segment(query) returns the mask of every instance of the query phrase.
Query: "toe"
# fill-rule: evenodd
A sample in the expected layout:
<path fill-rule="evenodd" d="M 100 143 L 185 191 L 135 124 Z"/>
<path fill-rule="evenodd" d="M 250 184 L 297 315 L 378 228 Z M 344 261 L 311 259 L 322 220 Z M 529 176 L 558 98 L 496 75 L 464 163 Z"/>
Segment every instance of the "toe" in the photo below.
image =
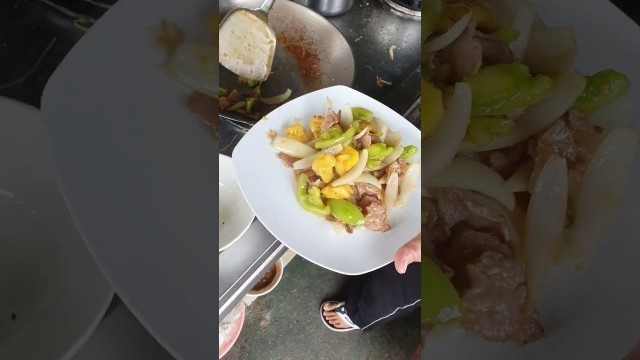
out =
<path fill-rule="evenodd" d="M 326 310 L 330 311 L 335 309 L 337 307 L 338 303 L 339 302 L 328 302 L 324 304 L 323 309 Z"/>

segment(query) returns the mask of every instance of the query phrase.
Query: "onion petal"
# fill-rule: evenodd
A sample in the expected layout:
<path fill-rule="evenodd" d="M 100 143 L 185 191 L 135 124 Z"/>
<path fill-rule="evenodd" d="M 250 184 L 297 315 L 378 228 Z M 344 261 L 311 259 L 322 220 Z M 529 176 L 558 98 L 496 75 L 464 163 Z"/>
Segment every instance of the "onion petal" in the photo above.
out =
<path fill-rule="evenodd" d="M 533 168 L 533 164 L 531 162 L 527 162 L 519 167 L 517 171 L 507 180 L 505 184 L 510 191 L 514 192 L 525 192 L 529 190 L 529 185 L 532 172 Z"/>
<path fill-rule="evenodd" d="M 271 97 L 264 98 L 264 97 L 260 99 L 260 101 L 268 105 L 276 105 L 281 103 L 285 101 L 290 97 L 292 93 L 292 89 L 287 89 L 284 93 Z"/>
<path fill-rule="evenodd" d="M 414 189 L 415 189 L 420 181 L 420 174 L 421 166 L 418 164 L 411 164 L 407 169 L 402 180 L 399 185 L 400 187 L 400 193 L 398 197 L 396 205 L 402 209 L 408 202 Z M 389 184 L 386 185 L 389 186 Z"/>
<path fill-rule="evenodd" d="M 598 241 L 604 236 L 612 216 L 623 200 L 623 192 L 628 183 L 638 147 L 639 135 L 637 130 L 631 127 L 625 126 L 614 128 L 604 139 L 592 157 L 582 179 L 582 184 L 576 202 L 574 223 L 570 232 L 569 244 L 575 256 L 578 260 L 578 267 L 583 266 L 596 249 Z"/>
<path fill-rule="evenodd" d="M 307 145 L 296 140 L 291 139 L 283 137 L 275 137 L 272 142 L 272 147 L 279 151 L 291 156 L 299 158 L 303 158 L 311 155 L 316 153 L 316 150 Z"/>
<path fill-rule="evenodd" d="M 557 245 L 561 242 L 564 228 L 568 197 L 568 173 L 566 159 L 553 154 L 547 161 L 543 167 L 535 183 L 526 216 L 524 243 L 525 251 L 525 262 L 527 277 L 527 283 L 529 291 L 529 305 L 533 302 L 543 288 L 546 276 L 554 261 L 554 255 Z"/>
<path fill-rule="evenodd" d="M 385 206 L 387 214 L 389 214 L 394 206 L 395 206 L 398 194 L 399 187 L 398 174 L 395 172 L 389 176 L 387 184 L 385 188 L 384 197 Z"/>
<path fill-rule="evenodd" d="M 456 154 L 461 142 L 465 136 L 470 119 L 471 113 L 472 95 L 469 85 L 465 83 L 456 83 L 453 95 L 448 105 L 444 118 L 441 123 L 432 135 L 423 141 L 423 153 L 427 155 L 424 160 L 425 169 L 423 171 L 423 179 L 429 179 L 448 166 Z"/>
<path fill-rule="evenodd" d="M 343 129 L 349 128 L 351 125 L 353 121 L 353 114 L 351 106 L 350 107 L 347 103 L 341 107 L 340 112 L 340 124 Z"/>
<path fill-rule="evenodd" d="M 393 132 L 395 131 L 387 131 L 387 133 L 384 142 L 386 145 L 394 147 L 400 145 L 401 141 L 401 134 L 399 131 Z"/>
<path fill-rule="evenodd" d="M 425 182 L 424 177 L 423 182 L 429 187 L 440 187 L 444 188 L 451 187 L 462 189 L 475 191 L 493 198 L 501 202 L 507 209 L 512 210 L 515 208 L 515 198 L 512 192 L 508 189 L 502 176 L 489 167 L 479 162 L 473 160 L 457 158 L 452 161 L 450 165 L 437 175 Z"/>
<path fill-rule="evenodd" d="M 353 182 L 364 172 L 368 158 L 368 153 L 366 149 L 362 149 L 360 154 L 359 161 L 353 168 L 340 178 L 334 181 L 331 185 L 334 186 L 339 186 L 351 183 Z"/>
<path fill-rule="evenodd" d="M 382 169 L 388 166 L 398 159 L 401 155 L 404 150 L 404 147 L 399 145 L 394 148 L 393 152 L 392 152 L 386 157 L 381 161 L 380 165 L 370 169 L 369 170 L 373 171 Z"/>
<path fill-rule="evenodd" d="M 517 60 L 522 60 L 524 56 L 527 47 L 532 26 L 534 20 L 535 12 L 533 5 L 528 2 L 524 1 L 520 5 L 513 21 L 512 28 L 518 32 L 519 36 L 511 45 L 514 56 Z"/>
<path fill-rule="evenodd" d="M 369 184 L 375 187 L 380 190 L 382 189 L 382 185 L 381 187 L 382 182 L 374 176 L 368 173 L 363 173 L 356 179 L 355 179 L 353 183 L 364 183 Z"/>
<path fill-rule="evenodd" d="M 471 12 L 464 16 L 458 21 L 445 33 L 435 38 L 426 44 L 425 46 L 427 53 L 430 53 L 438 51 L 446 47 L 455 41 L 464 31 L 467 27 L 471 19 Z"/>

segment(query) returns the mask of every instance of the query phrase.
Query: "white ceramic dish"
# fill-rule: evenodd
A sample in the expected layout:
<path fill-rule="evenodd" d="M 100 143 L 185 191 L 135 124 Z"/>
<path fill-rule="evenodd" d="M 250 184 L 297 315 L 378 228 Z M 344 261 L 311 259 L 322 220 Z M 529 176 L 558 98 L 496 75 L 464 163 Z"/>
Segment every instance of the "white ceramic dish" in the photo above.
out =
<path fill-rule="evenodd" d="M 281 134 L 285 126 L 290 125 L 295 117 L 301 118 L 306 127 L 312 115 L 325 114 L 327 96 L 332 100 L 334 109 L 338 109 L 346 103 L 367 108 L 388 125 L 391 130 L 401 132 L 403 145 L 414 145 L 420 148 L 420 131 L 407 120 L 383 104 L 353 89 L 343 86 L 335 86 L 313 92 L 290 101 L 270 113 L 247 133 L 235 148 L 232 156 L 241 188 L 244 195 L 257 217 L 272 234 L 288 247 L 306 259 L 330 270 L 349 275 L 355 275 L 370 272 L 391 262 L 397 249 L 420 232 L 420 188 L 416 187 L 405 209 L 395 208 L 389 215 L 391 230 L 384 233 L 359 228 L 352 235 L 345 232 L 337 233 L 328 221 L 303 210 L 295 200 L 295 180 L 292 169 L 284 166 L 277 156 L 277 152 L 270 146 L 270 139 L 267 134 L 271 129 Z"/>
<path fill-rule="evenodd" d="M 251 209 L 244 198 L 239 188 L 232 159 L 226 155 L 220 154 L 219 159 L 219 251 L 222 251 L 233 244 L 237 240 L 247 231 L 255 217 Z"/>
<path fill-rule="evenodd" d="M 49 155 L 42 121 L 38 109 L 0 97 L 0 339 L 0 359 L 31 360 L 69 359 L 91 334 L 103 316 L 113 296 L 113 290 L 92 258 L 65 206 L 64 200 L 59 190 L 55 171 Z"/>
<path fill-rule="evenodd" d="M 640 179 L 640 167 L 636 156 L 636 165 L 621 207 L 607 237 L 603 239 L 592 263 L 584 272 L 577 273 L 563 268 L 554 269 L 544 293 L 538 303 L 538 308 L 546 333 L 545 338 L 524 347 L 508 344 L 495 344 L 486 342 L 476 335 L 448 336 L 428 339 L 422 358 L 459 360 L 472 358 L 476 360 L 513 359 L 531 360 L 546 359 L 574 359 L 589 360 L 622 359 L 640 339 L 640 306 L 640 288 L 636 281 L 640 277 L 639 248 L 637 231 L 640 188 L 636 185 Z M 573 26 L 576 35 L 580 54 L 575 65 L 579 71 L 588 74 L 607 68 L 613 68 L 626 74 L 632 82 L 631 95 L 635 101 L 633 113 L 638 126 L 640 113 L 637 103 L 640 98 L 640 28 L 609 2 L 604 0 L 567 0 L 562 2 L 562 6 L 555 0 L 532 0 L 540 17 L 550 26 Z"/>
<path fill-rule="evenodd" d="M 42 98 L 42 110 L 63 192 L 69 208 L 90 250 L 117 292 L 130 310 L 159 342 L 176 358 L 193 360 L 210 359 L 215 355 L 214 339 L 217 331 L 213 307 L 217 300 L 214 283 L 218 270 L 215 248 L 218 191 L 213 187 L 217 180 L 218 145 L 202 122 L 185 108 L 183 101 L 190 90 L 161 71 L 164 55 L 154 47 L 149 29 L 166 19 L 184 27 L 186 38 L 212 41 L 206 16 L 217 10 L 217 2 L 208 0 L 120 0 L 81 38 L 49 79 Z"/>

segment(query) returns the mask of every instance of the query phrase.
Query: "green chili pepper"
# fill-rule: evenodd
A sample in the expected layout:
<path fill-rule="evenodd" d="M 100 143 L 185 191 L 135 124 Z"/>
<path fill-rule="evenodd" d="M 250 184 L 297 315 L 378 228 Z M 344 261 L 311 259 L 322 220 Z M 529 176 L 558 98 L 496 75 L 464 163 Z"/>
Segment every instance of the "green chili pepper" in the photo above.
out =
<path fill-rule="evenodd" d="M 428 257 L 423 255 L 421 264 L 422 282 L 421 293 L 423 301 L 426 305 L 422 308 L 421 313 L 422 320 L 434 325 L 447 323 L 456 320 L 462 316 L 463 306 L 461 299 L 453 285 L 437 265 Z"/>
<path fill-rule="evenodd" d="M 370 145 L 367 149 L 368 154 L 367 167 L 372 168 L 379 166 L 382 160 L 386 157 L 393 152 L 394 148 L 392 147 L 387 147 L 387 145 L 383 143 L 378 143 Z"/>
<path fill-rule="evenodd" d="M 364 216 L 358 207 L 352 203 L 346 200 L 338 199 L 329 199 L 328 204 L 331 213 L 336 219 L 349 225 L 356 226 L 363 225 L 365 221 L 364 220 Z"/>
<path fill-rule="evenodd" d="M 437 26 L 444 14 L 444 8 L 442 0 L 426 0 L 422 6 L 424 10 L 425 16 L 421 27 L 422 33 L 422 37 L 423 41 L 426 41 L 432 33 L 436 30 Z"/>
<path fill-rule="evenodd" d="M 320 140 L 315 143 L 315 148 L 328 148 L 334 146 L 338 144 L 343 144 L 351 140 L 356 133 L 359 127 L 358 121 L 354 121 L 349 129 L 348 129 L 343 133 L 335 137 Z"/>
<path fill-rule="evenodd" d="M 480 145 L 485 145 L 489 143 L 495 135 L 502 135 L 507 134 L 515 130 L 515 122 L 506 118 L 485 116 L 476 116 L 472 117 L 468 127 L 466 136 L 471 141 Z"/>
<path fill-rule="evenodd" d="M 353 107 L 352 110 L 353 119 L 356 120 L 363 120 L 368 121 L 372 120 L 373 116 L 373 112 L 364 108 L 358 107 Z"/>
<path fill-rule="evenodd" d="M 511 26 L 505 26 L 493 32 L 492 35 L 500 41 L 505 44 L 508 45 L 510 44 L 519 38 L 519 31 L 510 27 Z"/>
<path fill-rule="evenodd" d="M 587 114 L 593 113 L 609 105 L 628 92 L 630 85 L 629 79 L 623 74 L 611 69 L 607 69 L 594 74 L 588 77 L 584 91 L 574 104 L 575 108 Z"/>
<path fill-rule="evenodd" d="M 406 159 L 410 158 L 412 156 L 417 153 L 418 149 L 416 146 L 410 145 L 406 147 L 404 147 L 403 151 L 400 156 L 401 158 Z"/>
<path fill-rule="evenodd" d="M 251 112 L 251 110 L 255 102 L 255 98 L 249 98 L 247 101 L 246 108 L 246 112 Z"/>
<path fill-rule="evenodd" d="M 258 80 L 247 80 L 247 83 L 250 88 L 254 88 L 259 85 L 260 85 L 260 81 Z"/>
<path fill-rule="evenodd" d="M 223 97 L 228 96 L 228 91 L 226 89 L 219 87 L 219 97 Z"/>
<path fill-rule="evenodd" d="M 528 107 L 549 95 L 555 90 L 555 84 L 551 78 L 543 75 L 531 76 L 527 67 L 521 64 L 515 63 L 511 64 L 501 64 L 484 67 L 477 73 L 464 79 L 471 87 L 473 99 L 472 114 L 482 116 L 501 115 Z"/>
<path fill-rule="evenodd" d="M 311 188 L 307 191 L 307 187 L 308 177 L 305 173 L 301 173 L 298 178 L 296 193 L 296 199 L 301 206 L 306 210 L 321 216 L 325 216 L 330 214 L 330 209 L 328 205 L 324 205 L 321 198 L 321 193 L 319 188 L 315 186 Z"/>
<path fill-rule="evenodd" d="M 319 137 L 322 139 L 330 139 L 335 138 L 341 135 L 343 132 L 340 126 L 341 125 L 335 124 L 320 134 Z"/>

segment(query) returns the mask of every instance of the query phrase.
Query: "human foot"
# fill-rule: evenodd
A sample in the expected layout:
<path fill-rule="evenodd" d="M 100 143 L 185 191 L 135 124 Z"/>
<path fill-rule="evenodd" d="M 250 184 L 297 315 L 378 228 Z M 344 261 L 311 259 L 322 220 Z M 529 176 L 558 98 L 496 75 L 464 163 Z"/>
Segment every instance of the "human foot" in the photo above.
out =
<path fill-rule="evenodd" d="M 332 301 L 328 301 L 323 303 L 321 307 L 321 316 L 325 325 L 334 331 L 342 332 L 351 330 L 358 329 L 358 327 L 352 324 L 349 319 L 344 308 L 344 302 Z"/>

